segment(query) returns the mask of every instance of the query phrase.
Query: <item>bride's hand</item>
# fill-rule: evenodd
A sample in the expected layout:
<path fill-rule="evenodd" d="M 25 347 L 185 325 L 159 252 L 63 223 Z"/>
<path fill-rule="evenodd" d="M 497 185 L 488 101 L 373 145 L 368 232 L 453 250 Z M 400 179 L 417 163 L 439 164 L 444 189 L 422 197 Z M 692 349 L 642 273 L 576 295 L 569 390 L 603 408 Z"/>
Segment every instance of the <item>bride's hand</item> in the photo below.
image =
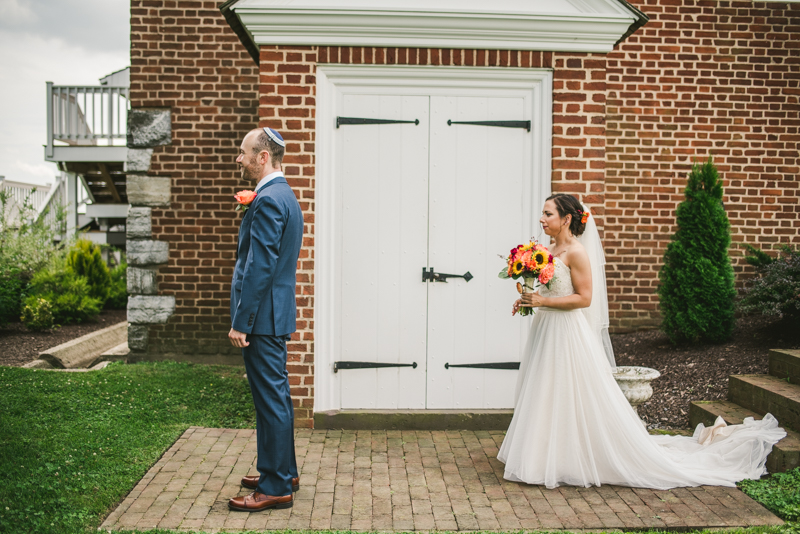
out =
<path fill-rule="evenodd" d="M 512 309 L 512 316 L 514 316 L 519 310 L 521 303 L 522 305 L 522 301 L 521 299 L 517 299 L 514 303 Z"/>
<path fill-rule="evenodd" d="M 530 307 L 539 307 L 544 306 L 544 298 L 538 293 L 524 293 L 521 297 L 522 305 Z"/>

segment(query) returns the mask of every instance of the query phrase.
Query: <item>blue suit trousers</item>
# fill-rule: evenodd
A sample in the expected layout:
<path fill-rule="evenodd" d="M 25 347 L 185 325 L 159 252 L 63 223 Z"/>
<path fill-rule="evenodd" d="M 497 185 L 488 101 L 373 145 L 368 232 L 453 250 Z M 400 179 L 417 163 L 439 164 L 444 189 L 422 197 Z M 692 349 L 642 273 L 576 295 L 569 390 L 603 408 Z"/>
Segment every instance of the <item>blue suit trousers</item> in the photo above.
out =
<path fill-rule="evenodd" d="M 298 476 L 294 444 L 294 415 L 286 366 L 287 358 L 286 340 L 291 336 L 251 335 L 246 336 L 250 345 L 242 349 L 244 361 L 257 416 L 257 468 L 260 474 L 260 478 L 257 491 L 264 494 L 274 496 L 292 495 L 292 479 Z"/>

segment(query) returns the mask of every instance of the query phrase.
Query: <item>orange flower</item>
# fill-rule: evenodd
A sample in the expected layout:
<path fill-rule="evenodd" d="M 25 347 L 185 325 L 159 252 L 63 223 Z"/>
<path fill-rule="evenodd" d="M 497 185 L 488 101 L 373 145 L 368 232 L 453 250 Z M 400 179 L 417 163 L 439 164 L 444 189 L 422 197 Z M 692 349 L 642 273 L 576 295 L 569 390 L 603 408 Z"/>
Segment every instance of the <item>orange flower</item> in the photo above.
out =
<path fill-rule="evenodd" d="M 251 190 L 243 190 L 235 194 L 235 198 L 239 204 L 245 206 L 249 206 L 256 197 L 257 193 Z"/>
<path fill-rule="evenodd" d="M 539 276 L 539 281 L 544 284 L 548 283 L 552 280 L 554 273 L 554 264 L 550 263 L 542 270 Z"/>

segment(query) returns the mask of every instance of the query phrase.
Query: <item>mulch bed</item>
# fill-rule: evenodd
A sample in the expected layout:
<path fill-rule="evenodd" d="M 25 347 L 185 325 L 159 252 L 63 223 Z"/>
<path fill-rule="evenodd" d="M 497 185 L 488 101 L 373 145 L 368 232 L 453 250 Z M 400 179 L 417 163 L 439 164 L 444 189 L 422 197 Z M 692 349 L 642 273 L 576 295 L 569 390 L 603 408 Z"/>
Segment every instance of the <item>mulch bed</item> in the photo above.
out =
<path fill-rule="evenodd" d="M 746 317 L 738 320 L 733 338 L 728 342 L 716 345 L 708 344 L 672 345 L 666 336 L 658 330 L 649 330 L 611 336 L 618 365 L 636 365 L 655 368 L 663 375 L 652 383 L 654 394 L 651 400 L 639 407 L 639 413 L 649 428 L 684 429 L 688 427 L 689 402 L 695 400 L 719 400 L 727 398 L 728 376 L 735 374 L 766 374 L 768 370 L 768 353 L 771 348 L 800 349 L 800 326 L 787 324 L 768 317 Z M 95 323 L 63 326 L 53 331 L 40 333 L 30 332 L 20 323 L 11 324 L 5 329 L 0 329 L 0 365 L 19 366 L 38 358 L 39 352 L 89 333 L 126 320 L 126 310 L 104 310 Z"/>
<path fill-rule="evenodd" d="M 21 366 L 38 358 L 40 352 L 90 333 L 127 320 L 127 310 L 104 310 L 95 322 L 62 326 L 49 332 L 31 332 L 21 323 L 11 323 L 5 328 L 0 330 L 0 365 L 9 366 Z"/>
<path fill-rule="evenodd" d="M 666 335 L 657 330 L 649 330 L 611 336 L 618 365 L 637 365 L 657 369 L 663 375 L 652 382 L 654 393 L 651 399 L 639 407 L 639 414 L 650 428 L 678 429 L 689 427 L 688 415 L 690 400 L 723 400 L 727 398 L 728 382 L 729 375 L 746 374 L 768 374 L 768 355 L 770 349 L 800 349 L 800 325 L 783 322 L 770 317 L 752 316 L 738 319 L 732 340 L 721 344 L 694 344 L 672 345 Z"/>

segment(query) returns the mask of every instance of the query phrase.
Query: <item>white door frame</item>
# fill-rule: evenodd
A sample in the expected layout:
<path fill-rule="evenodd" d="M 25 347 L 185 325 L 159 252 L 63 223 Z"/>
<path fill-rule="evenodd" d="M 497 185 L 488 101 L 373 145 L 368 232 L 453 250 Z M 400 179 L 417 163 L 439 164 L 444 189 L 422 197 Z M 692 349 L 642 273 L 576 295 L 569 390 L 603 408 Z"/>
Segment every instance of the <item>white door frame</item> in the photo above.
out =
<path fill-rule="evenodd" d="M 526 183 L 532 206 L 530 226 L 532 236 L 538 220 L 537 208 L 551 192 L 552 100 L 553 70 L 498 67 L 446 67 L 325 65 L 317 67 L 316 134 L 315 154 L 316 167 L 314 281 L 315 291 L 314 322 L 314 413 L 340 409 L 339 378 L 333 371 L 337 348 L 334 325 L 336 305 L 335 268 L 337 261 L 335 244 L 338 228 L 339 207 L 337 203 L 336 158 L 334 147 L 336 114 L 342 94 L 446 95 L 469 96 L 499 96 L 520 97 L 524 99 L 526 116 L 531 118 L 531 177 Z"/>

